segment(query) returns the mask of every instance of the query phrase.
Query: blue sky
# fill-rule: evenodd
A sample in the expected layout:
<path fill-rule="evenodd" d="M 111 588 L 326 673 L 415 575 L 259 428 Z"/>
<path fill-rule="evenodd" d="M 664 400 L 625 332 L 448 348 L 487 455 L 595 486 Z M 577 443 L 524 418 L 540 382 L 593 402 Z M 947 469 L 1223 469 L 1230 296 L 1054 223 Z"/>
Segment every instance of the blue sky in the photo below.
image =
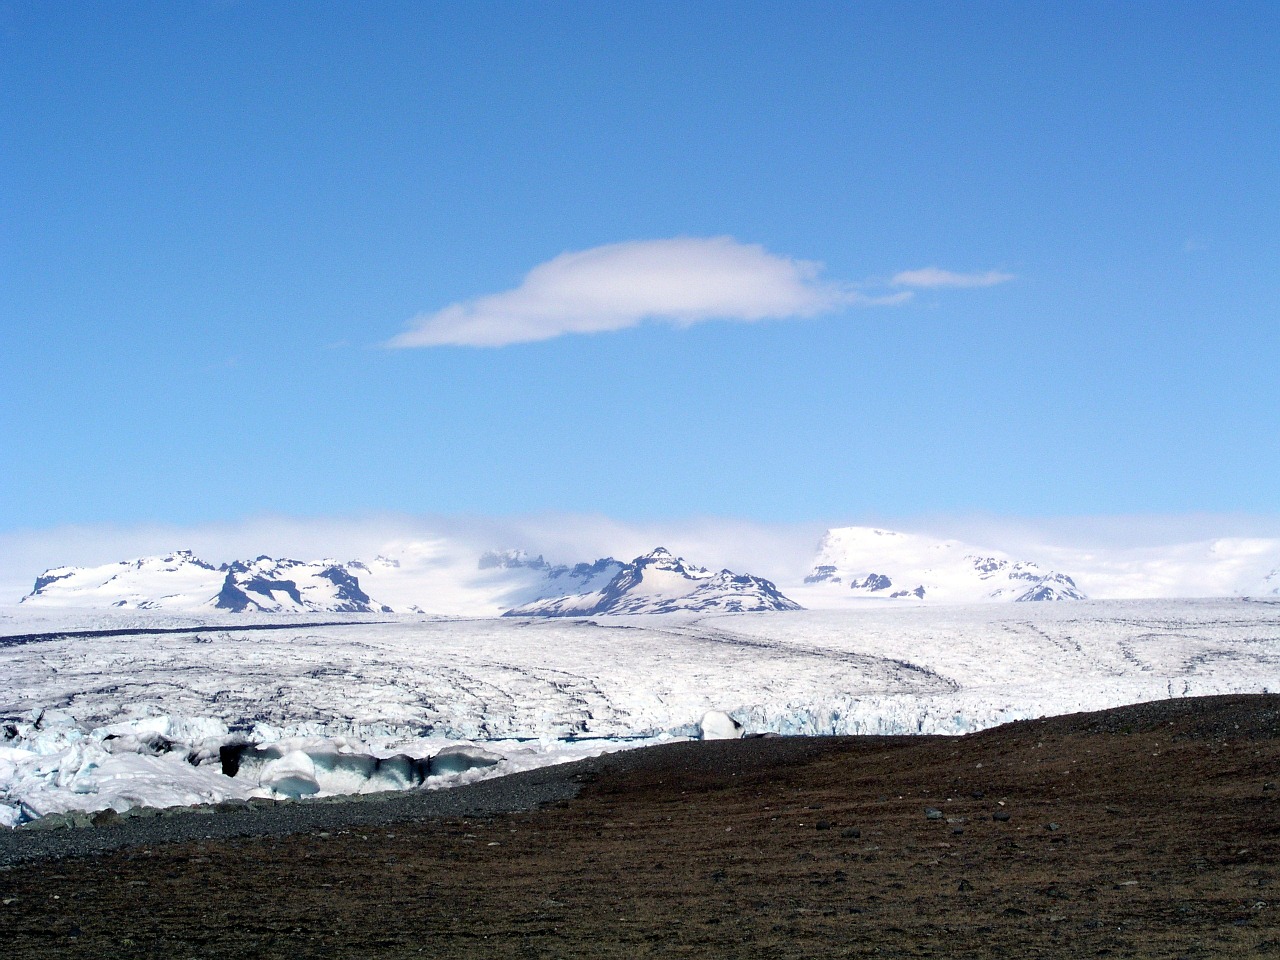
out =
<path fill-rule="evenodd" d="M 705 514 L 785 522 L 975 513 L 1003 516 L 1275 514 L 1280 493 L 1280 70 L 1280 8 L 1273 4 L 536 3 L 442 4 L 229 3 L 81 4 L 0 2 L 0 420 L 0 530 L 79 524 L 196 524 L 259 515 L 588 513 L 640 521 Z M 454 314 L 506 324 L 548 275 L 556 294 L 538 301 L 538 337 L 495 345 L 392 346 Z M 717 241 L 732 260 L 726 305 L 673 307 Z M 641 300 L 617 315 L 580 306 L 583 277 L 555 258 L 584 250 L 604 274 L 603 289 Z M 634 256 L 672 249 L 677 273 L 636 277 Z M 740 290 L 765 267 L 779 272 L 766 310 Z M 904 282 L 926 267 L 952 273 L 951 283 Z M 608 315 L 600 332 L 554 334 Z"/>

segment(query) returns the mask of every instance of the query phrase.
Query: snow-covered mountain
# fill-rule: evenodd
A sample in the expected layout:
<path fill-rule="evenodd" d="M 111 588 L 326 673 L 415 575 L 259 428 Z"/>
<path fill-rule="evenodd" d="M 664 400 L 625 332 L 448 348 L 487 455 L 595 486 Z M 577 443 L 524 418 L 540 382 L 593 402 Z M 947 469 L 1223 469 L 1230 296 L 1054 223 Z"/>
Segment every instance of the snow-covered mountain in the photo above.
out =
<path fill-rule="evenodd" d="M 390 608 L 371 599 L 361 588 L 357 575 L 368 568 L 357 562 L 345 564 L 330 560 L 310 562 L 265 557 L 215 566 L 184 550 L 157 557 L 149 557 L 89 568 L 65 567 L 50 569 L 36 579 L 33 591 L 22 599 L 23 604 L 91 608 L 195 610 L 205 608 L 235 612 L 390 612 Z"/>
<path fill-rule="evenodd" d="M 35 579 L 34 590 L 20 601 L 25 604 L 101 609 L 111 607 L 132 609 L 179 608 L 197 607 L 208 602 L 218 594 L 226 578 L 224 572 L 194 556 L 190 551 L 181 550 L 162 556 L 150 557 L 93 567 L 66 566 L 49 569 Z"/>
<path fill-rule="evenodd" d="M 588 592 L 600 588 L 611 581 L 626 565 L 611 557 L 599 559 L 592 563 L 583 562 L 573 565 L 551 565 L 540 555 L 531 558 L 525 551 L 509 550 L 500 552 L 492 551 L 482 554 L 478 563 L 479 569 L 530 570 L 540 575 L 546 580 L 546 586 L 538 589 L 548 596 L 570 592 Z"/>
<path fill-rule="evenodd" d="M 600 588 L 557 597 L 542 599 L 513 608 L 505 616 L 536 616 L 551 617 L 684 612 L 742 612 L 796 610 L 801 607 L 783 595 L 771 581 L 726 570 L 714 572 L 695 566 L 660 547 L 624 565 L 619 565 L 616 573 Z"/>
<path fill-rule="evenodd" d="M 785 609 L 792 600 L 809 609 L 892 601 L 892 605 L 1073 599 L 1126 599 L 1229 596 L 1280 598 L 1280 539 L 1239 537 L 1142 547 L 1072 547 L 1036 539 L 998 549 L 951 539 L 865 527 L 829 529 L 815 557 L 801 546 L 779 548 L 778 538 L 745 548 L 698 540 L 693 549 L 719 555 L 720 563 L 758 576 L 713 573 L 656 553 L 628 564 L 608 556 L 589 563 L 557 564 L 524 551 L 483 552 L 484 539 L 449 535 L 373 543 L 374 559 L 305 561 L 265 557 L 216 565 L 187 550 L 98 566 L 52 568 L 40 575 L 22 603 L 24 608 L 139 611 L 155 609 L 194 614 L 213 611 L 257 613 L 386 612 L 455 617 L 496 617 L 505 614 L 555 616 L 671 610 Z M 555 547 L 559 554 L 599 556 L 566 538 Z"/>
<path fill-rule="evenodd" d="M 480 553 L 447 539 L 395 543 L 384 547 L 384 554 L 364 565 L 361 581 L 369 592 L 398 612 L 448 616 L 499 616 L 511 608 L 538 599 L 597 589 L 607 583 L 623 564 L 611 558 L 573 565 L 557 565 L 520 550 L 490 551 Z"/>
<path fill-rule="evenodd" d="M 60 567 L 38 576 L 33 591 L 22 599 L 23 605 L 96 609 L 302 613 L 307 612 L 396 613 L 477 616 L 565 616 L 607 613 L 647 613 L 680 610 L 737 611 L 796 609 L 768 580 L 728 572 L 712 573 L 658 550 L 627 565 L 610 557 L 574 565 L 555 565 L 519 550 L 465 555 L 443 543 L 401 544 L 396 556 L 380 556 L 369 562 L 305 561 L 265 557 L 215 566 L 186 551 L 87 568 Z"/>
<path fill-rule="evenodd" d="M 286 559 L 281 561 L 261 556 L 248 563 L 237 561 L 225 566 L 226 578 L 212 605 L 216 608 L 233 612 L 350 612 L 363 613 L 392 612 L 390 607 L 373 600 L 361 588 L 357 574 L 369 569 L 359 561 L 343 564 L 328 560 L 312 563 Z"/>
<path fill-rule="evenodd" d="M 1065 573 L 1044 569 L 1032 561 L 1014 559 L 1001 552 L 972 546 L 958 541 L 863 527 L 831 528 L 823 538 L 803 589 L 805 605 L 827 606 L 832 599 L 859 598 L 956 603 L 985 602 L 1015 602 L 1086 599 L 1073 578 Z"/>

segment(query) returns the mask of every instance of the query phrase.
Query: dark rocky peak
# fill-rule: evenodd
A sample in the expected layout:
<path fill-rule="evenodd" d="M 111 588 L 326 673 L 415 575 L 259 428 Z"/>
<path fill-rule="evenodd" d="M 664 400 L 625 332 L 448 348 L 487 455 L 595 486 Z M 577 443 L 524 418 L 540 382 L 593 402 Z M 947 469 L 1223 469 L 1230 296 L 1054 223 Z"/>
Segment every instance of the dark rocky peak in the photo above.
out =
<path fill-rule="evenodd" d="M 74 570 L 63 568 L 54 568 L 36 577 L 32 593 L 35 594 L 39 593 L 46 587 L 61 580 L 63 580 L 73 576 Z"/>
<path fill-rule="evenodd" d="M 873 592 L 882 591 L 888 589 L 892 586 L 892 581 L 888 576 L 876 573 L 869 573 L 863 580 L 859 581 L 855 580 L 850 585 L 851 589 L 861 589 Z"/>
<path fill-rule="evenodd" d="M 843 582 L 837 574 L 837 567 L 833 565 L 819 565 L 814 567 L 810 573 L 804 579 L 804 584 L 812 584 L 824 582 L 837 583 Z"/>
<path fill-rule="evenodd" d="M 358 579 L 350 573 L 348 568 L 355 565 L 330 564 L 316 575 L 320 578 L 326 579 L 336 586 L 335 598 L 337 604 L 330 609 L 340 612 L 367 612 L 377 608 L 382 612 L 392 612 L 390 607 L 378 604 L 360 587 Z"/>
<path fill-rule="evenodd" d="M 631 565 L 639 570 L 651 567 L 655 569 L 666 570 L 686 576 L 707 573 L 706 569 L 688 563 L 682 558 L 676 556 L 664 547 L 657 547 L 648 553 L 634 559 Z"/>
<path fill-rule="evenodd" d="M 273 593 L 284 592 L 294 604 L 301 608 L 305 606 L 295 581 L 290 580 L 253 576 L 238 580 L 229 572 L 222 588 L 214 603 L 214 607 L 240 612 L 251 607 L 255 609 L 271 609 L 263 605 L 274 603 Z M 252 593 L 263 599 L 261 602 L 252 598 Z"/>
<path fill-rule="evenodd" d="M 121 564 L 140 570 L 157 562 L 168 565 L 181 564 L 189 564 L 205 570 L 214 571 L 218 568 L 198 558 L 191 550 L 184 549 L 174 551 L 159 557 L 145 557 L 136 559 L 130 562 Z"/>
<path fill-rule="evenodd" d="M 548 576 L 555 578 L 566 574 L 575 579 L 587 580 L 602 575 L 614 567 L 621 568 L 624 564 L 612 557 L 600 558 L 592 563 L 583 562 L 575 565 L 571 568 L 562 566 L 555 567 Z"/>
<path fill-rule="evenodd" d="M 1009 566 L 1009 561 L 992 557 L 969 556 L 965 558 L 972 562 L 975 569 L 984 579 L 1004 569 Z"/>

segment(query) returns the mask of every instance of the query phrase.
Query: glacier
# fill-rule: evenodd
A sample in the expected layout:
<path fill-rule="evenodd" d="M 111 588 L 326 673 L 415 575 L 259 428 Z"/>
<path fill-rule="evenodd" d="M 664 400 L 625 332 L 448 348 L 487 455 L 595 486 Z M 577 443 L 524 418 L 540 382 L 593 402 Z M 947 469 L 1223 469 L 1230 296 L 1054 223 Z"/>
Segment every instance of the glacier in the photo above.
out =
<path fill-rule="evenodd" d="M 13 825 L 53 813 L 366 792 L 394 787 L 431 789 L 629 746 L 700 736 L 707 716 L 729 717 L 745 734 L 960 734 L 1008 721 L 1170 697 L 1280 691 L 1280 602 L 1215 600 L 1081 601 L 1065 604 L 882 605 L 858 609 L 556 618 L 450 619 L 403 615 L 330 614 L 322 624 L 281 613 L 195 615 L 133 609 L 107 612 L 18 607 L 0 610 L 0 823 Z M 249 760 L 231 776 L 225 747 Z M 722 735 L 729 727 L 720 719 L 707 734 Z"/>

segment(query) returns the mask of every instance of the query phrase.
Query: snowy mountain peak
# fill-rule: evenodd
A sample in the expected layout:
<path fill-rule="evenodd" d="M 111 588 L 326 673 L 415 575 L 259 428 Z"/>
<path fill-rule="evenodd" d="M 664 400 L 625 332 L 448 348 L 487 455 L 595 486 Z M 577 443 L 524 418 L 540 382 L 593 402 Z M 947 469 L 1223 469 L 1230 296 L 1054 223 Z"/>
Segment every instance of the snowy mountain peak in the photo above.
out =
<path fill-rule="evenodd" d="M 640 571 L 646 570 L 667 572 L 677 576 L 692 580 L 701 580 L 714 576 L 711 572 L 705 568 L 690 564 L 682 558 L 675 555 L 663 547 L 657 547 L 648 553 L 634 559 L 631 564 Z"/>
<path fill-rule="evenodd" d="M 805 601 L 810 605 L 826 605 L 820 598 L 835 600 L 839 590 L 845 598 L 860 598 L 960 603 L 968 602 L 1064 600 L 1085 598 L 1071 577 L 1061 573 L 1045 570 L 1032 561 L 1012 559 L 1001 552 L 975 548 L 962 542 L 872 528 L 851 527 L 830 529 L 824 536 L 806 579 Z"/>
<path fill-rule="evenodd" d="M 631 614 L 716 611 L 735 612 L 799 609 L 799 605 L 784 596 L 771 581 L 726 570 L 716 573 L 689 563 L 660 547 L 625 564 L 620 564 L 615 575 L 602 587 L 596 590 L 543 599 L 508 610 L 507 616 L 590 616 L 606 614 Z"/>
<path fill-rule="evenodd" d="M 160 556 L 145 557 L 88 568 L 69 566 L 53 568 L 36 577 L 33 589 L 21 602 L 36 604 L 42 603 L 104 608 L 145 609 L 168 606 L 193 606 L 209 596 L 208 587 L 222 579 L 219 569 L 197 557 L 190 550 L 179 550 Z M 160 591 L 153 589 L 154 585 L 164 585 Z"/>
<path fill-rule="evenodd" d="M 214 608 L 236 612 L 297 612 L 312 611 L 364 613 L 391 612 L 391 608 L 375 601 L 362 589 L 353 570 L 369 571 L 363 563 L 341 564 L 329 559 L 313 563 L 287 559 L 277 560 L 261 555 L 251 563 L 235 562 L 225 566 L 226 576 L 221 589 L 211 604 Z"/>
<path fill-rule="evenodd" d="M 1037 579 L 1025 593 L 1014 598 L 1016 602 L 1041 601 L 1074 600 L 1086 599 L 1085 595 L 1080 591 L 1071 577 L 1061 573 L 1053 573 Z"/>
<path fill-rule="evenodd" d="M 658 546 L 648 553 L 636 558 L 634 562 L 640 562 L 654 560 L 662 560 L 677 561 L 678 559 L 665 547 Z"/>
<path fill-rule="evenodd" d="M 390 609 L 372 600 L 361 588 L 353 566 L 328 560 L 312 563 L 290 559 L 276 560 L 264 555 L 250 561 L 236 561 L 216 567 L 185 550 L 90 568 L 65 567 L 52 569 L 37 577 L 32 592 L 21 599 L 24 604 L 97 608 L 194 610 L 205 607 L 234 612 L 386 612 Z"/>

